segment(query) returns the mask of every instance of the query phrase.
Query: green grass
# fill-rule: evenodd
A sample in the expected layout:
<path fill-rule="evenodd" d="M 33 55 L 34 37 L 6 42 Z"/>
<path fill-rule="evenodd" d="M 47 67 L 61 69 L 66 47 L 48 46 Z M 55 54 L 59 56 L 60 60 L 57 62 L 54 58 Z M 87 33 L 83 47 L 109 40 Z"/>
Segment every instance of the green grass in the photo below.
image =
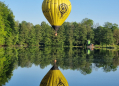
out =
<path fill-rule="evenodd" d="M 119 50 L 119 46 L 117 45 L 102 45 L 104 46 L 100 45 L 95 45 L 95 49 L 105 48 L 106 50 L 106 48 L 110 49 Z"/>

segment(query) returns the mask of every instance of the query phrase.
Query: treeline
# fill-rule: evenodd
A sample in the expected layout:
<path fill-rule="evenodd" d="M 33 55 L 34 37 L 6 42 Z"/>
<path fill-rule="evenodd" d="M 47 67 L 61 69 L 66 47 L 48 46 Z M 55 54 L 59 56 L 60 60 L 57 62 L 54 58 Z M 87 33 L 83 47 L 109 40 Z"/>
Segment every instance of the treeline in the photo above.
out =
<path fill-rule="evenodd" d="M 55 32 L 52 27 L 45 22 L 42 22 L 41 25 L 37 24 L 38 25 L 33 25 L 33 24 L 29 22 L 23 21 L 20 24 L 19 21 L 15 21 L 14 18 L 13 12 L 2 2 L 0 2 L 0 39 L 0 45 L 9 45 L 7 46 L 16 45 L 37 45 L 54 46 L 71 46 L 69 47 L 76 46 L 83 46 L 87 44 L 87 40 L 91 40 L 91 43 L 93 43 L 96 45 L 101 45 L 105 44 L 110 45 L 115 45 L 119 44 L 119 28 L 117 24 L 113 24 L 109 22 L 107 22 L 102 26 L 98 25 L 94 25 L 94 24 L 93 20 L 87 18 L 83 19 L 80 23 L 74 22 L 64 22 L 63 24 L 58 31 L 58 35 L 59 36 L 55 37 Z"/>

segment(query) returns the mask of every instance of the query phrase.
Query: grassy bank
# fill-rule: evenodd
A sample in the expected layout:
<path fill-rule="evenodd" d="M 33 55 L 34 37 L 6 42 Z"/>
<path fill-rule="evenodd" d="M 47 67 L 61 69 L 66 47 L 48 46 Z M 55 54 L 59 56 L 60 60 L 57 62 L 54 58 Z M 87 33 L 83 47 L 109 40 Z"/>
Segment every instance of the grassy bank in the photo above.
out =
<path fill-rule="evenodd" d="M 118 49 L 119 51 L 119 46 L 117 45 L 95 45 L 95 48 L 98 49 L 103 48 L 114 49 Z"/>

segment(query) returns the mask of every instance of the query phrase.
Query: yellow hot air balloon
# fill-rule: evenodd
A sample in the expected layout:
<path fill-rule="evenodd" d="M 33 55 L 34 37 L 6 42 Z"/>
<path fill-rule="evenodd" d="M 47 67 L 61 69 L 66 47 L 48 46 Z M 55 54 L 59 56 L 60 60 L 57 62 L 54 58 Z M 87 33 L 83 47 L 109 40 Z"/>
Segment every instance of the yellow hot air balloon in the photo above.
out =
<path fill-rule="evenodd" d="M 49 22 L 55 30 L 57 34 L 57 32 L 58 30 L 61 25 L 62 25 L 69 15 L 71 11 L 71 4 L 69 0 L 44 0 L 42 4 L 42 10 L 44 15 Z"/>
<path fill-rule="evenodd" d="M 61 72 L 55 64 L 44 77 L 41 82 L 40 85 L 41 86 L 69 86 L 67 81 L 63 74 Z"/>

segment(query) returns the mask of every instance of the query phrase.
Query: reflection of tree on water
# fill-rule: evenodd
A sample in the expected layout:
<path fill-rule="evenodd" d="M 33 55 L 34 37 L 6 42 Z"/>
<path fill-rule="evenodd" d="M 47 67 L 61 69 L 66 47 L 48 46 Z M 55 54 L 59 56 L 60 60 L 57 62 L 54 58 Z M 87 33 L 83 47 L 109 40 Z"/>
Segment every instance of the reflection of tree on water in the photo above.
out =
<path fill-rule="evenodd" d="M 33 63 L 36 65 L 40 65 L 41 68 L 45 68 L 47 65 L 52 64 L 52 60 L 56 59 L 58 60 L 57 64 L 60 68 L 65 69 L 79 70 L 81 73 L 85 75 L 86 74 L 90 74 L 92 71 L 92 63 L 94 64 L 95 68 L 99 67 L 97 68 L 103 67 L 103 68 L 105 72 L 114 71 L 116 70 L 118 65 L 119 65 L 119 62 L 118 57 L 116 53 L 119 53 L 118 51 L 115 51 L 111 52 L 113 51 L 96 50 L 90 52 L 90 54 L 87 54 L 86 51 L 87 50 L 75 48 L 71 49 L 73 48 L 65 48 L 59 47 L 61 48 L 57 47 L 54 48 L 50 47 L 46 47 L 41 50 L 41 49 L 34 47 L 35 48 L 31 47 L 33 48 L 27 48 L 19 49 L 18 52 L 19 62 L 19 66 L 26 67 L 30 67 L 32 62 Z M 115 60 L 116 59 L 118 60 Z"/>
<path fill-rule="evenodd" d="M 40 84 L 40 86 L 69 86 L 67 81 L 63 74 L 61 72 L 58 68 L 58 66 L 56 64 L 56 59 L 53 66 L 49 71 L 49 72 L 45 75 Z"/>
<path fill-rule="evenodd" d="M 87 55 L 86 50 L 77 48 L 68 48 L 56 47 L 54 48 L 50 47 L 46 47 L 42 49 L 41 49 L 37 47 L 33 47 L 25 48 L 19 47 L 21 48 L 12 48 L 14 49 L 6 48 L 0 48 L 0 85 L 5 84 L 5 82 L 8 82 L 12 75 L 12 72 L 14 68 L 18 66 L 25 67 L 31 67 L 33 63 L 34 64 L 37 66 L 41 65 L 40 66 L 41 68 L 45 68 L 47 66 L 51 64 L 53 65 L 52 62 L 55 58 L 56 59 L 58 60 L 57 65 L 61 68 L 65 70 L 66 69 L 76 70 L 80 71 L 83 75 L 90 74 L 92 71 L 92 69 L 103 68 L 104 72 L 116 71 L 119 64 L 119 51 L 112 51 L 106 50 L 108 51 L 102 50 L 95 50 L 90 52 L 90 54 L 88 54 Z M 93 62 L 93 66 L 92 64 Z"/>
<path fill-rule="evenodd" d="M 119 66 L 119 61 L 118 57 L 119 59 L 118 55 L 117 57 L 115 53 L 119 53 L 118 51 L 114 52 L 115 51 L 110 51 L 100 50 L 100 55 L 96 55 L 95 53 L 94 58 L 94 62 L 95 64 L 98 68 L 103 67 L 104 72 L 116 71 L 117 69 L 118 64 Z M 115 60 L 117 60 L 117 64 L 115 66 Z"/>
<path fill-rule="evenodd" d="M 5 85 L 5 83 L 9 81 L 13 75 L 12 72 L 14 69 L 14 64 L 16 59 L 13 53 L 14 52 L 16 52 L 14 50 L 4 49 L 6 48 L 2 49 L 4 48 L 0 48 L 0 86 Z"/>

